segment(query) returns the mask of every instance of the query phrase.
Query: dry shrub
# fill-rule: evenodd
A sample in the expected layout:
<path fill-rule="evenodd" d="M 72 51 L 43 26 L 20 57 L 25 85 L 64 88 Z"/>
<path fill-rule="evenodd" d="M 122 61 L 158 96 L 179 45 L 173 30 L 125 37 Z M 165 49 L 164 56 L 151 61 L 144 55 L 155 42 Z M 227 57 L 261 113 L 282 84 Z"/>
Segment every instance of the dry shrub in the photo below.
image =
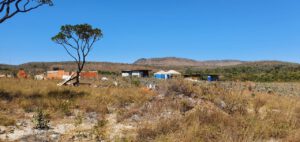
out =
<path fill-rule="evenodd" d="M 196 95 L 198 88 L 197 90 L 196 84 L 183 80 L 170 80 L 172 81 L 168 82 L 168 86 L 167 90 L 165 94 L 168 96 L 169 95 L 182 95 L 189 96 Z"/>
<path fill-rule="evenodd" d="M 284 138 L 284 141 L 289 142 L 299 142 L 300 140 L 300 129 L 296 129 L 298 130 L 291 131 L 289 135 L 285 140 Z"/>
<path fill-rule="evenodd" d="M 162 135 L 166 135 L 170 133 L 173 133 L 179 130 L 180 128 L 180 119 L 178 118 L 162 118 L 155 124 L 154 125 L 147 123 L 142 126 L 138 128 L 137 133 L 137 141 L 151 141 L 158 137 Z"/>
<path fill-rule="evenodd" d="M 242 114 L 242 115 L 247 113 L 247 108 L 249 101 L 248 97 L 242 94 L 236 93 L 229 93 L 227 94 L 219 97 L 225 102 L 225 106 L 222 109 L 229 114 L 234 114 L 239 113 L 237 114 Z"/>
<path fill-rule="evenodd" d="M 137 108 L 132 108 L 128 110 L 129 109 L 120 108 L 122 109 L 119 109 L 117 113 L 118 113 L 117 116 L 117 121 L 120 122 L 124 120 L 129 118 L 134 115 L 139 114 L 141 113 L 139 109 Z"/>
<path fill-rule="evenodd" d="M 263 124 L 261 124 L 261 129 L 259 133 L 261 134 L 262 138 L 284 138 L 288 136 L 293 127 L 291 122 L 283 112 L 276 112 L 272 111 L 274 112 L 269 112 L 264 120 L 260 120 L 265 123 Z"/>
<path fill-rule="evenodd" d="M 171 131 L 163 136 L 158 137 L 156 138 L 160 140 L 164 139 L 170 141 L 186 142 L 193 141 L 209 141 L 207 142 L 214 141 L 224 141 L 224 138 L 222 133 L 225 133 L 227 129 L 231 124 L 230 119 L 227 115 L 218 111 L 214 111 L 210 109 L 205 107 L 206 108 L 197 109 L 194 111 L 186 115 L 187 116 L 180 120 L 176 120 L 177 124 L 175 123 L 178 127 L 177 127 L 176 131 Z"/>
<path fill-rule="evenodd" d="M 14 119 L 11 117 L 9 117 L 5 115 L 0 114 L 0 126 L 11 126 L 15 125 L 16 122 L 15 119 Z"/>
<path fill-rule="evenodd" d="M 260 109 L 264 106 L 265 106 L 267 102 L 267 97 L 266 99 L 265 95 L 260 95 L 258 96 L 256 95 L 253 102 L 253 105 L 255 113 L 258 114 Z"/>
<path fill-rule="evenodd" d="M 295 114 L 296 124 L 297 127 L 300 127 L 300 104 L 298 104 L 295 109 L 295 113 L 294 111 Z"/>

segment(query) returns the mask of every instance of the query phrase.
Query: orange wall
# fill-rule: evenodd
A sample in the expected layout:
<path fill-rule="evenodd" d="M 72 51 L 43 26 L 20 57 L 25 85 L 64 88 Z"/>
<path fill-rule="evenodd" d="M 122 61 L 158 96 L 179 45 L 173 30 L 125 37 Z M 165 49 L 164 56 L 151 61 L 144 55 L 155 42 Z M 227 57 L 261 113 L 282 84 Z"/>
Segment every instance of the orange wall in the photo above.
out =
<path fill-rule="evenodd" d="M 81 72 L 80 76 L 81 78 L 90 79 L 98 79 L 98 73 L 96 72 Z"/>
<path fill-rule="evenodd" d="M 65 75 L 65 74 L 64 70 L 57 70 L 59 71 L 51 72 L 52 73 L 47 72 L 47 79 L 62 79 L 63 75 Z"/>
<path fill-rule="evenodd" d="M 47 72 L 47 79 L 62 79 L 63 75 L 70 75 L 75 72 L 73 72 L 69 73 L 71 72 L 66 72 L 63 70 L 57 70 L 59 71 L 52 72 L 48 73 L 50 72 Z M 98 79 L 98 72 L 81 72 L 80 75 L 81 78 L 86 79 Z"/>
<path fill-rule="evenodd" d="M 19 79 L 20 78 L 27 78 L 27 75 L 25 71 L 23 70 L 19 70 L 17 75 Z"/>

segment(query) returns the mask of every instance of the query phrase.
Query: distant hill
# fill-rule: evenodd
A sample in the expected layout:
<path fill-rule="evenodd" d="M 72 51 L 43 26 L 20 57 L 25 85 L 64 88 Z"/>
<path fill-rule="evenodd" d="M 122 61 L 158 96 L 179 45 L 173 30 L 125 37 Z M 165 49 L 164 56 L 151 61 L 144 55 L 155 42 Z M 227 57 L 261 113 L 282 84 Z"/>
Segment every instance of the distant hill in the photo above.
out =
<path fill-rule="evenodd" d="M 162 58 L 140 59 L 132 64 L 119 63 L 103 62 L 88 62 L 83 70 L 90 70 L 97 71 L 115 73 L 113 74 L 119 73 L 123 70 L 144 69 L 148 69 L 154 72 L 161 70 L 167 70 L 172 69 L 177 70 L 183 73 L 212 73 L 221 75 L 225 76 L 225 80 L 232 80 L 236 79 L 247 80 L 258 80 L 264 77 L 267 73 L 276 74 L 275 79 L 279 77 L 278 73 L 280 72 L 280 80 L 286 80 L 287 76 L 283 75 L 284 73 L 288 74 L 297 80 L 300 80 L 300 77 L 298 79 L 298 73 L 300 75 L 300 65 L 296 63 L 283 62 L 279 61 L 265 61 L 247 62 L 236 60 L 221 60 L 203 61 L 199 61 L 188 59 L 172 57 L 168 57 L 166 58 Z M 16 73 L 18 69 L 25 69 L 26 72 L 33 74 L 46 72 L 47 70 L 51 70 L 58 67 L 67 71 L 74 71 L 78 68 L 74 62 L 32 62 L 19 65 L 10 65 L 0 64 L 0 73 Z M 254 74 L 256 74 L 256 77 L 249 77 Z"/>
<path fill-rule="evenodd" d="M 138 60 L 133 63 L 136 65 L 142 65 L 161 66 L 190 66 L 194 67 L 198 66 L 207 67 L 216 67 L 227 66 L 238 65 L 246 62 L 242 61 L 236 60 L 216 60 L 202 61 L 198 61 L 184 58 L 170 57 L 166 57 L 164 58 L 151 58 L 147 59 L 143 58 Z"/>

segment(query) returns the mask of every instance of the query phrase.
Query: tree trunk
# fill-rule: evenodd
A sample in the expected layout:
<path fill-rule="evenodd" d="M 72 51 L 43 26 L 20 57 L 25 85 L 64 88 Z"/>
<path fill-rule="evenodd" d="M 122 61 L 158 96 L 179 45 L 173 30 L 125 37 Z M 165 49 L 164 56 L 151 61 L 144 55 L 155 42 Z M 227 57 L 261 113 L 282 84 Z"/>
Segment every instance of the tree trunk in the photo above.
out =
<path fill-rule="evenodd" d="M 79 86 L 80 81 L 79 80 L 80 76 L 80 72 L 78 71 L 77 70 L 76 76 L 76 80 L 74 84 L 72 85 L 77 86 Z"/>

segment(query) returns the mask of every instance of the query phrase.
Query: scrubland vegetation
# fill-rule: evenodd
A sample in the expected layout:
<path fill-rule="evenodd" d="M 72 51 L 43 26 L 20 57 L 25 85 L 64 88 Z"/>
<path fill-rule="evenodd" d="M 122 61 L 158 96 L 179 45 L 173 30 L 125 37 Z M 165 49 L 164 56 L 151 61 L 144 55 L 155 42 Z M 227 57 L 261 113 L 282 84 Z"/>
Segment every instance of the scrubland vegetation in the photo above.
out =
<path fill-rule="evenodd" d="M 0 79 L 0 95 L 1 99 L 0 106 L 0 126 L 18 126 L 19 120 L 38 120 L 35 118 L 42 118 L 42 123 L 33 123 L 36 124 L 46 124 L 49 119 L 49 131 L 58 124 L 63 123 L 70 123 L 75 126 L 74 130 L 66 131 L 60 135 L 58 139 L 62 141 L 95 141 L 99 140 L 114 141 L 176 141 L 180 142 L 201 141 L 234 141 L 238 142 L 243 141 L 288 141 L 293 142 L 300 141 L 300 97 L 296 96 L 281 94 L 277 92 L 258 92 L 253 90 L 254 83 L 245 83 L 243 88 L 237 88 L 237 85 L 227 86 L 223 84 L 227 82 L 218 83 L 190 82 L 180 79 L 156 82 L 158 87 L 154 90 L 149 90 L 143 87 L 142 81 L 140 82 L 120 79 L 123 85 L 115 86 L 99 83 L 97 87 L 84 86 L 76 87 L 57 87 L 55 81 L 43 81 L 8 79 Z M 90 114 L 96 114 L 96 121 L 91 128 L 85 129 L 79 129 L 79 126 L 88 120 Z M 39 126 L 46 127 L 45 125 L 37 125 Z"/>
<path fill-rule="evenodd" d="M 276 62 L 258 62 L 256 63 L 247 63 L 234 66 L 222 67 L 215 68 L 209 69 L 203 69 L 197 70 L 191 69 L 187 70 L 187 73 L 213 74 L 215 74 L 222 75 L 222 80 L 225 81 L 245 81 L 266 82 L 284 82 L 299 81 L 300 79 L 300 66 L 297 64 L 288 63 Z"/>

